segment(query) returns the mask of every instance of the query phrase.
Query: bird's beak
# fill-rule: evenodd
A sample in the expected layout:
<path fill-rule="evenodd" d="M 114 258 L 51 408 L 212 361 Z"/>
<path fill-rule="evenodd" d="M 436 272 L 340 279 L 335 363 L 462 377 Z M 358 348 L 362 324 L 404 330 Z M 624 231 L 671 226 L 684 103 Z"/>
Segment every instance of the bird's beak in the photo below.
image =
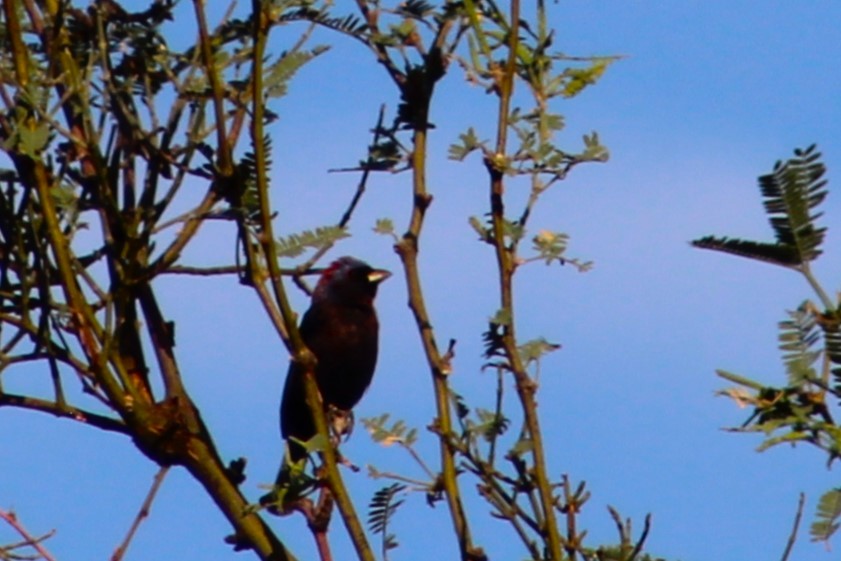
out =
<path fill-rule="evenodd" d="M 368 275 L 368 281 L 373 284 L 378 284 L 383 281 L 390 277 L 392 273 L 386 270 L 378 269 L 373 269 Z"/>

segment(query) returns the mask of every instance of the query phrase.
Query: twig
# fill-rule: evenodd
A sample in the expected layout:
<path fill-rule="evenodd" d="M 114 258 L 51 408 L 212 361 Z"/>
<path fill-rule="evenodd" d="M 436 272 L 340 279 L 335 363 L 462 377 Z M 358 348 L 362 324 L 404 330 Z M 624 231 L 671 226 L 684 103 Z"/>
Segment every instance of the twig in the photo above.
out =
<path fill-rule="evenodd" d="M 359 182 L 355 193 L 348 208 L 343 215 L 338 225 L 344 228 L 348 223 L 359 201 L 364 193 L 371 170 L 371 166 L 373 162 L 369 154 L 369 157 Z M 381 104 L 377 123 L 374 130 L 374 135 L 372 147 L 376 147 L 379 141 L 383 125 L 385 110 L 385 105 Z"/>
<path fill-rule="evenodd" d="M 619 512 L 612 506 L 608 504 L 607 508 L 616 526 L 619 536 L 621 545 L 627 543 L 628 539 L 626 528 L 625 524 Z"/>
<path fill-rule="evenodd" d="M 800 524 L 805 503 L 805 494 L 800 492 L 797 509 L 792 529 L 787 542 L 786 547 L 781 558 L 781 561 L 787 561 L 795 543 L 799 529 Z"/>
<path fill-rule="evenodd" d="M 483 481 L 487 488 L 487 498 L 496 502 L 497 498 L 505 503 L 506 508 L 510 509 L 537 534 L 541 534 L 543 528 L 536 518 L 540 513 L 535 511 L 535 517 L 529 515 L 519 504 L 517 500 L 518 492 L 516 488 L 520 483 L 509 478 L 488 464 L 477 459 L 468 452 L 461 451 L 472 465 L 466 465 L 465 468 L 472 472 Z M 508 484 L 514 488 L 511 495 L 506 491 L 501 482 Z"/>
<path fill-rule="evenodd" d="M 366 163 L 361 169 L 362 173 L 355 192 L 347 208 L 337 224 L 338 228 L 345 228 L 350 221 L 355 210 L 365 191 L 373 162 L 370 153 Z M 315 263 L 329 251 L 333 247 L 335 242 L 331 242 L 321 247 L 306 261 L 297 268 L 301 271 L 311 270 Z M 380 107 L 377 123 L 374 130 L 374 137 L 371 146 L 376 147 L 379 140 L 383 124 L 385 111 L 385 106 L 383 103 Z M 300 279 L 298 275 L 294 275 L 294 282 L 307 294 L 312 294 L 308 288 Z"/>
<path fill-rule="evenodd" d="M 494 417 L 496 423 L 502 418 L 502 414 L 504 385 L 504 374 L 502 368 L 497 368 L 497 382 L 495 408 Z M 499 432 L 495 430 L 493 433 L 493 437 L 489 445 L 488 460 L 489 466 L 494 466 L 496 449 L 496 444 L 499 436 Z"/>
<path fill-rule="evenodd" d="M 0 509 L 0 519 L 5 521 L 20 534 L 25 541 L 25 544 L 30 546 L 46 561 L 55 561 L 55 558 L 39 543 L 55 534 L 55 529 L 39 538 L 32 537 L 26 529 L 22 526 L 13 512 Z"/>
<path fill-rule="evenodd" d="M 368 3 L 364 0 L 356 0 L 357 6 L 360 12 L 364 18 L 370 31 L 369 36 L 363 40 L 368 47 L 374 52 L 378 62 L 384 67 L 395 84 L 402 89 L 406 81 L 406 76 L 397 67 L 389 55 L 387 48 L 382 42 L 376 42 L 371 40 L 372 37 L 382 36 L 377 19 L 377 12 L 369 10 Z"/>
<path fill-rule="evenodd" d="M 146 497 L 125 538 L 121 544 L 115 551 L 111 558 L 111 561 L 120 561 L 123 557 L 130 543 L 137 531 L 143 519 L 149 516 L 151 505 L 170 467 L 171 466 L 162 466 L 155 476 L 151 487 Z"/>
<path fill-rule="evenodd" d="M 647 538 L 650 531 L 652 515 L 649 512 L 644 519 L 644 527 L 642 533 L 640 537 L 631 553 L 627 559 L 627 561 L 634 561 L 636 557 L 641 551 Z"/>
<path fill-rule="evenodd" d="M 33 397 L 4 393 L 0 393 L 0 406 L 10 406 L 39 411 L 52 414 L 58 417 L 67 418 L 91 425 L 103 430 L 125 434 L 129 434 L 129 430 L 122 421 L 86 411 L 69 405 L 61 405 L 57 403 Z"/>
<path fill-rule="evenodd" d="M 312 500 L 308 499 L 299 499 L 292 507 L 302 514 L 306 520 L 309 528 L 313 535 L 318 552 L 320 561 L 332 561 L 333 558 L 327 537 L 327 531 L 334 503 L 331 492 L 326 488 L 322 488 L 317 504 L 314 505 Z"/>
<path fill-rule="evenodd" d="M 426 482 L 390 472 L 372 471 L 373 467 L 369 465 L 369 477 L 376 479 L 382 478 L 406 483 L 413 486 L 412 490 L 427 491 L 432 487 L 433 483 L 431 482 Z"/>
<path fill-rule="evenodd" d="M 246 272 L 246 267 L 235 265 L 226 265 L 202 267 L 183 265 L 175 265 L 161 272 L 161 274 L 192 275 L 197 276 L 209 276 L 233 274 L 241 274 Z M 322 268 L 309 268 L 302 270 L 297 267 L 293 269 L 280 268 L 279 271 L 282 276 L 293 276 L 295 277 L 313 275 L 320 275 L 325 270 Z"/>
<path fill-rule="evenodd" d="M 505 497 L 497 497 L 489 487 L 479 485 L 479 493 L 496 509 L 496 512 L 491 511 L 491 516 L 504 520 L 508 520 L 523 543 L 530 553 L 533 559 L 539 559 L 541 556 L 535 540 L 530 537 L 518 518 L 517 505 L 506 501 Z"/>
<path fill-rule="evenodd" d="M 435 480 L 436 476 L 426 463 L 425 463 L 420 455 L 416 452 L 412 446 L 401 440 L 397 443 L 405 449 L 420 466 L 426 474 L 431 480 Z"/>
<path fill-rule="evenodd" d="M 239 274 L 245 271 L 244 267 L 235 265 L 227 266 L 196 267 L 194 266 L 181 266 L 175 265 L 161 272 L 165 274 L 192 275 L 197 276 L 208 276 L 234 274 Z"/>
<path fill-rule="evenodd" d="M 319 555 L 319 559 L 322 561 L 332 561 L 332 556 L 327 538 L 327 534 L 326 530 L 318 530 L 313 533 Z"/>

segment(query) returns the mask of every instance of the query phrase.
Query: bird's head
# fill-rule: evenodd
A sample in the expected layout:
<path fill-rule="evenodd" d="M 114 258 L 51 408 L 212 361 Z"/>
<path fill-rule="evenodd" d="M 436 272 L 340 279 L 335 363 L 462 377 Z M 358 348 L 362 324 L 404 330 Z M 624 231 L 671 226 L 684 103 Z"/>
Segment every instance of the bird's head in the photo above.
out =
<path fill-rule="evenodd" d="M 379 284 L 391 276 L 391 272 L 381 269 L 375 269 L 366 263 L 353 257 L 346 256 L 338 259 L 323 271 L 313 294 L 313 300 L 318 301 L 330 300 L 347 304 L 372 304 Z"/>

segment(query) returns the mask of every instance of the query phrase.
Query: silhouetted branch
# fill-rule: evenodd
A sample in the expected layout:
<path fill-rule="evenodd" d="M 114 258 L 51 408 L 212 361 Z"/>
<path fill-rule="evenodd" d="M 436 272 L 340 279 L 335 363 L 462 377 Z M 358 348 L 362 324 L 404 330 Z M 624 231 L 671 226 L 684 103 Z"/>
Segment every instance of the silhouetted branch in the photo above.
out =
<path fill-rule="evenodd" d="M 805 494 L 801 492 L 799 496 L 797 508 L 791 532 L 788 538 L 787 543 L 780 561 L 787 561 L 795 544 L 801 521 L 805 503 Z"/>

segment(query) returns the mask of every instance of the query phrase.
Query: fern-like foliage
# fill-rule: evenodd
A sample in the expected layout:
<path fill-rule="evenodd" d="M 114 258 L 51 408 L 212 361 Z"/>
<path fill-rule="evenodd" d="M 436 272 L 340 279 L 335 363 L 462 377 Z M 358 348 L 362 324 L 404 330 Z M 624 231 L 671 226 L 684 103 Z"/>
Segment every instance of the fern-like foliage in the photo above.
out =
<path fill-rule="evenodd" d="M 389 425 L 390 416 L 387 412 L 377 417 L 363 418 L 362 423 L 375 442 L 386 445 L 390 445 L 398 442 L 408 446 L 413 445 L 417 440 L 418 431 L 414 428 L 409 428 L 403 420 L 397 420 L 392 424 Z"/>
<path fill-rule="evenodd" d="M 825 351 L 832 365 L 831 373 L 833 381 L 833 392 L 837 398 L 841 398 L 841 329 L 836 325 L 822 325 L 824 333 L 824 339 Z"/>
<path fill-rule="evenodd" d="M 254 223 L 260 212 L 259 203 L 259 196 L 257 188 L 257 169 L 255 151 L 248 151 L 244 155 L 238 167 L 240 177 L 238 193 L 231 193 L 228 200 L 231 206 L 242 214 L 247 223 Z M 271 136 L 267 134 L 262 140 L 265 157 L 265 174 L 270 174 L 272 162 L 272 141 Z"/>
<path fill-rule="evenodd" d="M 501 436 L 507 431 L 512 421 L 500 413 L 481 408 L 477 408 L 476 413 L 478 420 L 478 424 L 469 428 L 478 433 L 488 442 L 494 441 L 499 436 Z"/>
<path fill-rule="evenodd" d="M 768 386 L 728 372 L 718 371 L 720 376 L 737 384 L 736 388 L 725 390 L 719 393 L 734 399 L 740 406 L 753 405 L 754 412 L 738 431 L 764 433 L 767 437 L 758 449 L 763 450 L 784 443 L 793 444 L 799 442 L 810 443 L 830 453 L 830 462 L 839 457 L 838 432 L 835 428 L 822 391 L 816 391 L 816 387 L 823 387 L 823 374 L 818 372 L 817 366 L 828 345 L 841 346 L 841 341 L 831 342 L 832 337 L 826 331 L 821 318 L 809 302 L 804 302 L 796 310 L 788 312 L 788 317 L 779 323 L 779 346 L 788 376 L 788 384 L 783 387 Z M 818 348 L 823 333 L 825 348 Z"/>
<path fill-rule="evenodd" d="M 725 237 L 706 236 L 691 242 L 693 246 L 703 249 L 709 249 L 766 262 L 773 264 L 790 267 L 801 264 L 794 249 L 788 246 L 775 243 L 765 243 Z"/>
<path fill-rule="evenodd" d="M 821 351 L 812 349 L 820 339 L 820 333 L 815 316 L 808 310 L 805 302 L 796 310 L 788 312 L 789 318 L 779 323 L 779 347 L 782 352 L 790 383 L 794 385 L 818 378 L 813 364 L 821 357 Z"/>
<path fill-rule="evenodd" d="M 398 14 L 411 18 L 422 19 L 435 10 L 435 6 L 432 4 L 423 0 L 408 0 L 401 3 L 397 9 Z"/>
<path fill-rule="evenodd" d="M 288 84 L 298 70 L 305 64 L 311 60 L 327 51 L 329 47 L 324 45 L 320 45 L 308 50 L 296 50 L 282 53 L 275 62 L 270 65 L 266 70 L 266 74 L 264 78 L 264 93 L 266 97 L 271 98 L 282 97 L 288 92 Z"/>
<path fill-rule="evenodd" d="M 368 29 L 367 24 L 359 17 L 352 14 L 342 17 L 341 16 L 335 17 L 331 16 L 326 12 L 320 12 L 309 20 L 338 32 L 359 38 L 363 36 Z"/>
<path fill-rule="evenodd" d="M 795 150 L 795 157 L 788 160 L 785 164 L 777 162 L 772 173 L 759 178 L 760 189 L 765 200 L 764 205 L 777 238 L 778 243 L 796 247 L 803 262 L 814 260 L 820 253 L 819 247 L 823 240 L 826 228 L 818 228 L 814 223 L 823 213 L 813 211 L 825 199 L 827 192 L 826 187 L 827 181 L 822 178 L 826 170 L 824 164 L 820 162 L 820 153 L 816 151 L 816 144 L 804 150 Z"/>
<path fill-rule="evenodd" d="M 307 230 L 297 234 L 293 234 L 278 239 L 276 243 L 278 256 L 290 258 L 296 257 L 302 254 L 308 249 L 319 249 L 323 247 L 334 243 L 338 240 L 349 236 L 347 229 L 339 226 L 326 226 L 319 227 L 314 230 Z"/>
<path fill-rule="evenodd" d="M 505 347 L 503 337 L 503 326 L 500 322 L 490 321 L 489 326 L 487 331 L 483 333 L 483 342 L 485 349 L 483 354 L 486 359 L 491 359 L 495 357 L 505 357 Z"/>
<path fill-rule="evenodd" d="M 821 497 L 817 509 L 816 520 L 811 524 L 810 533 L 812 541 L 828 542 L 831 537 L 839 528 L 839 519 L 841 519 L 841 489 L 837 488 L 829 491 Z"/>
<path fill-rule="evenodd" d="M 778 161 L 771 173 L 759 177 L 759 187 L 764 200 L 763 204 L 776 238 L 776 243 L 760 242 L 722 237 L 707 236 L 691 242 L 696 247 L 720 251 L 788 267 L 801 266 L 817 258 L 820 254 L 826 228 L 817 226 L 816 222 L 823 213 L 815 211 L 825 198 L 827 181 L 823 179 L 826 169 L 814 144 L 813 145 L 804 150 L 800 149 L 794 150 L 794 156 L 785 162 Z"/>
<path fill-rule="evenodd" d="M 391 485 L 384 487 L 375 493 L 369 505 L 368 520 L 369 530 L 374 533 L 382 535 L 382 550 L 383 560 L 386 561 L 388 551 L 395 548 L 399 545 L 394 534 L 388 532 L 388 524 L 399 506 L 403 504 L 404 499 L 398 497 L 406 488 L 405 484 L 395 483 Z"/>

